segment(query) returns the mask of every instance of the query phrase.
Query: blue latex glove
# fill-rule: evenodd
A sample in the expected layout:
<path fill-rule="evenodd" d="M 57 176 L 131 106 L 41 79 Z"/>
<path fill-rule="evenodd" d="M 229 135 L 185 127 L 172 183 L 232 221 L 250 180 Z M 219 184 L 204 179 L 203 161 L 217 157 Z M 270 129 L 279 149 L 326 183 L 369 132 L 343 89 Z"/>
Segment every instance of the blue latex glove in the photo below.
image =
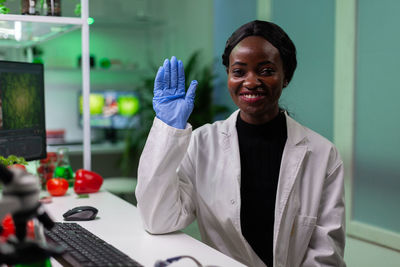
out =
<path fill-rule="evenodd" d="M 193 109 L 194 105 L 195 91 L 197 87 L 197 81 L 193 79 L 186 93 L 185 91 L 185 78 L 183 65 L 182 61 L 178 60 L 173 56 L 170 60 L 166 59 L 162 67 L 159 68 L 155 79 L 154 87 L 153 108 L 155 110 L 157 118 L 158 118 L 170 126 L 181 129 L 185 129 L 187 121 Z"/>

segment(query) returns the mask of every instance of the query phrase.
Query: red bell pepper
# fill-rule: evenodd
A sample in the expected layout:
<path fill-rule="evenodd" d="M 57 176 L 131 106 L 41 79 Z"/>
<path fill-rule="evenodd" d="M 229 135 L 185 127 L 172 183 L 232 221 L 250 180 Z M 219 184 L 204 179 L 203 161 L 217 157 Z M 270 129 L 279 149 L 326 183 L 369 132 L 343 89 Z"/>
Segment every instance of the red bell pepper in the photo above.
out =
<path fill-rule="evenodd" d="M 84 194 L 98 192 L 103 182 L 103 177 L 96 173 L 95 172 L 82 169 L 80 169 L 76 171 L 75 176 L 74 191 L 78 194 Z"/>

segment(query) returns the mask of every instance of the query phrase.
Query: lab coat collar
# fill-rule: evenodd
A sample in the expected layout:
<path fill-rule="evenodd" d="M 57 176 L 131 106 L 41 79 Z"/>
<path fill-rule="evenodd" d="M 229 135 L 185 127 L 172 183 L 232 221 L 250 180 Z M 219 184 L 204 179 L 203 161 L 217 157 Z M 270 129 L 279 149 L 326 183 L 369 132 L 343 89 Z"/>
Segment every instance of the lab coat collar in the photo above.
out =
<path fill-rule="evenodd" d="M 287 139 L 288 145 L 294 146 L 305 143 L 306 139 L 306 129 L 300 124 L 289 116 L 285 110 L 285 114 L 287 123 L 287 129 L 288 135 Z"/>
<path fill-rule="evenodd" d="M 223 125 L 221 133 L 225 135 L 230 136 L 234 133 L 236 132 L 236 122 L 238 114 L 240 110 L 239 109 L 234 112 L 224 121 L 223 120 Z"/>
<path fill-rule="evenodd" d="M 285 110 L 285 113 L 287 125 L 287 141 L 289 146 L 295 146 L 304 143 L 306 140 L 305 128 L 289 116 Z M 237 135 L 236 128 L 236 122 L 238 114 L 240 110 L 238 109 L 229 116 L 228 119 L 223 122 L 223 126 L 221 132 L 223 134 L 227 137 L 229 137 Z M 228 145 L 229 143 L 224 144 Z"/>

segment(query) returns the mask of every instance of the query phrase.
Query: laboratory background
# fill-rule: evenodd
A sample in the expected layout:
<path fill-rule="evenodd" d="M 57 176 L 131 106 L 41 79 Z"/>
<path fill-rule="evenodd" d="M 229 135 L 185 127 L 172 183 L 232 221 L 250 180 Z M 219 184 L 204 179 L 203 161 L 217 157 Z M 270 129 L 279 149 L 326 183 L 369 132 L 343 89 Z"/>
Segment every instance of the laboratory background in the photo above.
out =
<path fill-rule="evenodd" d="M 269 20 L 278 24 L 289 34 L 297 48 L 298 66 L 291 83 L 284 91 L 280 104 L 299 122 L 321 134 L 337 146 L 345 163 L 347 234 L 345 256 L 347 267 L 400 266 L 400 123 L 398 118 L 400 114 L 398 72 L 400 68 L 399 1 L 392 0 L 146 0 L 90 0 L 88 13 L 92 19 L 90 27 L 90 90 L 94 92 L 135 93 L 139 102 L 137 117 L 143 117 L 129 126 L 109 129 L 103 125 L 91 125 L 92 151 L 92 169 L 100 173 L 110 182 L 126 177 L 133 181 L 136 176 L 137 154 L 145 140 L 144 130 L 148 129 L 148 123 L 154 116 L 151 107 L 152 83 L 157 69 L 167 57 L 175 56 L 183 61 L 191 79 L 196 79 L 203 83 L 200 102 L 192 117 L 194 125 L 224 118 L 235 109 L 226 88 L 226 74 L 221 59 L 226 40 L 238 26 L 255 19 Z M 83 137 L 80 106 L 80 96 L 82 89 L 82 73 L 80 65 L 81 47 L 81 31 L 77 29 L 44 41 L 39 41 L 29 48 L 0 46 L 0 60 L 8 60 L 42 62 L 45 68 L 45 101 L 46 129 L 57 137 L 55 143 L 62 141 L 68 146 L 80 143 Z M 78 0 L 62 0 L 61 10 L 62 16 L 76 16 L 75 11 Z M 71 165 L 75 169 L 82 168 L 82 152 L 70 152 Z M 7 0 L 10 13 L 20 14 L 20 0 Z M 184 231 L 196 238 L 200 237 L 195 222 Z M 130 201 L 135 201 L 132 192 L 119 192 L 117 187 L 115 192 Z M 55 150 L 50 135 L 48 151 Z"/>

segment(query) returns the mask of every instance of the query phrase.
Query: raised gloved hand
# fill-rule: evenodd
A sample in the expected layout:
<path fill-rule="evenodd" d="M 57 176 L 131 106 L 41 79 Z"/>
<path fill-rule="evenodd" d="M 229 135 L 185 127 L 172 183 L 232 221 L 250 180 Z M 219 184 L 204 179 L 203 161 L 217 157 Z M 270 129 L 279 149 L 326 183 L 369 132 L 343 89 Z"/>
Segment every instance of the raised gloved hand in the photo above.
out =
<path fill-rule="evenodd" d="M 197 81 L 193 79 L 186 93 L 185 91 L 185 78 L 183 65 L 182 61 L 178 60 L 173 56 L 170 60 L 166 59 L 162 67 L 159 68 L 155 79 L 154 88 L 153 107 L 156 113 L 157 118 L 158 118 L 170 126 L 181 129 L 185 129 L 187 121 L 193 109 L 194 105 L 195 91 L 197 87 Z"/>

